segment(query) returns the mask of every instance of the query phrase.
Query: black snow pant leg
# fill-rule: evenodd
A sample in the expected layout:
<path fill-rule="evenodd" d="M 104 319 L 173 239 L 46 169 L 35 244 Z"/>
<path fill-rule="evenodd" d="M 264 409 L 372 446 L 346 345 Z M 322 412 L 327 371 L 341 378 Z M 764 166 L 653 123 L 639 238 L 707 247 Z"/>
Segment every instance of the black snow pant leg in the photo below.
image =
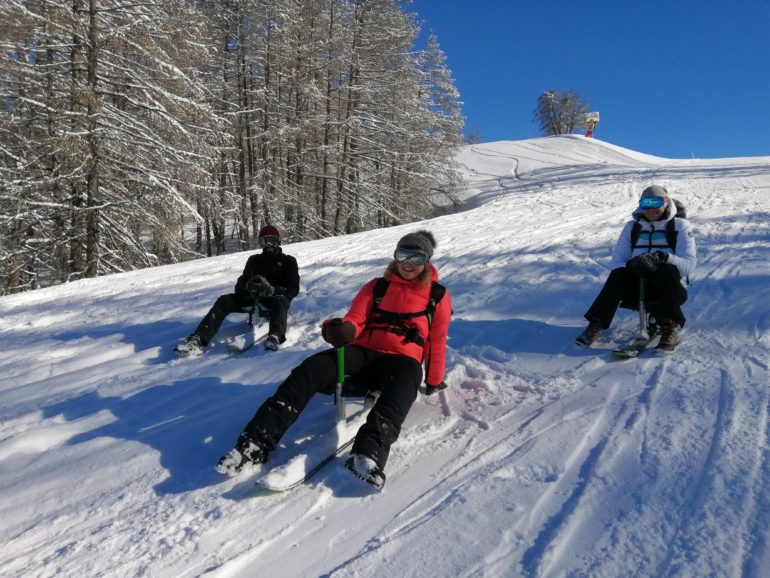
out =
<path fill-rule="evenodd" d="M 648 282 L 649 290 L 647 295 L 648 309 L 658 322 L 662 320 L 671 320 L 680 326 L 684 326 L 686 320 L 680 305 L 685 303 L 688 297 L 687 292 L 681 282 L 681 276 L 677 267 L 671 264 L 665 264 L 660 266 L 650 278 Z"/>
<path fill-rule="evenodd" d="M 261 300 L 260 304 L 269 310 L 269 334 L 277 336 L 280 343 L 285 342 L 286 338 L 288 312 L 290 305 L 289 299 L 281 295 L 277 295 Z"/>
<path fill-rule="evenodd" d="M 391 446 L 398 438 L 403 424 L 412 405 L 416 399 L 422 377 L 422 369 L 420 363 L 415 359 L 401 355 L 383 355 L 374 361 L 368 373 L 380 376 L 380 396 L 368 415 L 366 422 L 357 433 L 351 453 L 367 456 L 374 460 L 382 470 L 386 466 Z"/>
<path fill-rule="evenodd" d="M 336 350 L 330 349 L 311 356 L 294 369 L 284 382 L 277 388 L 276 392 L 263 403 L 243 431 L 248 438 L 261 445 L 268 451 L 274 450 L 283 435 L 298 417 L 315 394 L 322 391 L 332 391 L 337 375 L 337 365 Z M 368 355 L 375 352 L 348 345 L 345 350 L 345 366 L 347 372 L 358 372 L 366 362 Z"/>
<path fill-rule="evenodd" d="M 599 323 L 604 330 L 609 328 L 621 302 L 638 305 L 639 297 L 639 276 L 628 268 L 622 267 L 611 271 L 601 291 L 585 315 L 586 319 L 590 322 Z"/>
<path fill-rule="evenodd" d="M 252 304 L 248 297 L 243 298 L 235 294 L 227 294 L 219 297 L 213 306 L 204 318 L 200 322 L 194 333 L 200 336 L 203 345 L 207 345 L 218 331 L 226 317 L 230 314 Z"/>

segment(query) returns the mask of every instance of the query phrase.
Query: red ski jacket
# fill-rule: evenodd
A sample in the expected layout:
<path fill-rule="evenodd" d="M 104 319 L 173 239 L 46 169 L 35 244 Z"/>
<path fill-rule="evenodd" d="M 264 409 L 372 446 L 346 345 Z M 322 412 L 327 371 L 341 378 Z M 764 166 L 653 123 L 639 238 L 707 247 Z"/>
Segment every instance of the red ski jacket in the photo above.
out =
<path fill-rule="evenodd" d="M 353 300 L 350 309 L 344 318 L 356 327 L 356 338 L 352 344 L 386 353 L 405 355 L 425 363 L 425 383 L 436 385 L 442 382 L 445 376 L 446 362 L 446 342 L 451 315 L 451 301 L 448 290 L 437 306 L 430 329 L 427 315 L 417 315 L 404 322 L 411 329 L 415 329 L 424 344 L 406 340 L 404 336 L 369 325 L 372 320 L 374 304 L 374 288 L 378 279 L 373 279 L 362 288 Z M 391 313 L 414 313 L 424 311 L 430 299 L 431 285 L 421 286 L 417 281 L 408 281 L 397 275 L 386 276 L 389 286 L 379 305 L 379 309 Z M 432 281 L 438 281 L 438 271 L 430 264 Z"/>

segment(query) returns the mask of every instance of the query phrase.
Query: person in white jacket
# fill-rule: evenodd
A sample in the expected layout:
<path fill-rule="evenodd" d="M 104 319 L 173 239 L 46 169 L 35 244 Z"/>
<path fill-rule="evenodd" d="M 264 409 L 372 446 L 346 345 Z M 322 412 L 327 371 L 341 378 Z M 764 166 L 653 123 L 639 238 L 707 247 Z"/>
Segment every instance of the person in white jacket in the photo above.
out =
<path fill-rule="evenodd" d="M 696 246 L 691 224 L 683 215 L 677 215 L 677 206 L 669 197 L 666 189 L 658 185 L 651 185 L 642 192 L 638 207 L 624 227 L 613 251 L 610 274 L 601 291 L 584 316 L 590 324 L 576 340 L 578 344 L 588 346 L 600 336 L 603 330 L 609 328 L 619 306 L 633 309 L 638 308 L 640 281 L 645 280 L 645 306 L 660 327 L 661 335 L 657 348 L 666 351 L 673 351 L 679 343 L 677 328 L 684 326 L 685 318 L 681 306 L 688 300 L 685 281 L 696 267 Z"/>

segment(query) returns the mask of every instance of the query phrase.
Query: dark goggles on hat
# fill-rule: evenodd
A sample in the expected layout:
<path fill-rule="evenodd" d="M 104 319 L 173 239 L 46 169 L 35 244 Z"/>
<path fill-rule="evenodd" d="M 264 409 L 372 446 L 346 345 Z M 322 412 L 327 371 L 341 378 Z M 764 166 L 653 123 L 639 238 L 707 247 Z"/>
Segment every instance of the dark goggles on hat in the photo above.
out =
<path fill-rule="evenodd" d="M 267 235 L 259 238 L 259 243 L 261 247 L 265 247 L 270 246 L 276 247 L 281 245 L 280 237 L 273 235 Z"/>
<path fill-rule="evenodd" d="M 667 201 L 667 197 L 646 197 L 639 200 L 639 208 L 644 209 L 656 209 L 664 206 Z"/>
<path fill-rule="evenodd" d="M 394 253 L 394 258 L 396 262 L 401 263 L 408 262 L 416 266 L 425 265 L 429 260 L 428 254 L 420 250 L 404 248 L 397 248 Z"/>

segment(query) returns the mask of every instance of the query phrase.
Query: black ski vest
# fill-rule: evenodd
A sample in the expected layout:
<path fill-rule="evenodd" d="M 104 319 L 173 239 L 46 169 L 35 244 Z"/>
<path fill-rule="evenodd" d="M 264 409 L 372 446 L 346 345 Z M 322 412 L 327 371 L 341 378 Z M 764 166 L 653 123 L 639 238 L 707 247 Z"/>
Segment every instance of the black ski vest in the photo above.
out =
<path fill-rule="evenodd" d="M 676 229 L 675 219 L 680 218 L 686 218 L 686 208 L 679 200 L 671 199 L 677 209 L 676 215 L 666 223 L 665 231 L 665 235 L 667 243 L 667 247 L 674 251 L 676 247 L 678 233 Z M 632 250 L 638 248 L 638 243 L 642 228 L 639 222 L 640 218 L 635 220 L 631 233 L 631 246 Z M 648 244 L 647 249 L 657 249 L 661 246 L 649 246 Z"/>

